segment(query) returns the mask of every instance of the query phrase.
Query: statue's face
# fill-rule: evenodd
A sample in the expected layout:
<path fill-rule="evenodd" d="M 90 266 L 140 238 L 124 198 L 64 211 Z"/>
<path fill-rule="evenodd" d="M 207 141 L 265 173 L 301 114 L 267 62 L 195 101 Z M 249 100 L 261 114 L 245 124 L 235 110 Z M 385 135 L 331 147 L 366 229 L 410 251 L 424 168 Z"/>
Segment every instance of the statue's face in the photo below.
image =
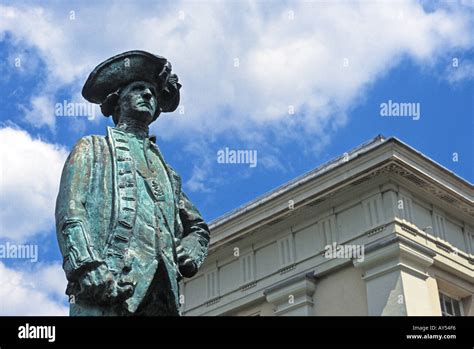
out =
<path fill-rule="evenodd" d="M 153 119 L 158 106 L 157 99 L 157 92 L 153 84 L 143 81 L 138 81 L 129 84 L 121 91 L 118 103 L 120 107 L 120 117 L 125 116 L 137 119 L 144 122 L 151 123 Z"/>

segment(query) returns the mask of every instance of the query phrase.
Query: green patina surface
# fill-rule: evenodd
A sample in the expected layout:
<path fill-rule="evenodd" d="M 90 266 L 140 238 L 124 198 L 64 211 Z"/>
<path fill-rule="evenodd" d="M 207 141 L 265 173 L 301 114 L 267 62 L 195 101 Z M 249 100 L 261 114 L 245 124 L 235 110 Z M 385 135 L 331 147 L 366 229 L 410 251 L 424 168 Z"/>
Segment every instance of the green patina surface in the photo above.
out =
<path fill-rule="evenodd" d="M 123 71 L 116 82 L 108 87 L 114 91 L 93 90 L 101 95 L 110 96 L 119 87 L 114 98 L 115 107 L 109 103 L 108 108 L 112 108 L 117 126 L 108 128 L 106 137 L 94 135 L 81 138 L 74 147 L 67 160 L 63 170 L 56 207 L 56 223 L 59 246 L 64 259 L 63 267 L 68 281 L 67 294 L 71 296 L 71 315 L 179 315 L 179 280 L 184 277 L 192 277 L 198 270 L 207 255 L 209 240 L 209 230 L 201 215 L 182 190 L 180 177 L 164 160 L 152 137 L 148 137 L 148 125 L 157 118 L 162 101 L 156 84 L 147 80 L 147 70 Z M 162 60 L 156 61 L 139 51 L 132 51 L 141 66 L 150 69 L 147 64 L 163 64 Z M 113 59 L 104 77 L 110 78 L 120 69 L 119 62 Z M 162 84 L 161 88 L 170 84 L 168 91 L 180 92 L 177 77 Z M 166 98 L 166 108 L 170 108 L 170 101 L 180 98 L 172 95 Z M 124 53 L 119 57 L 129 57 Z"/>

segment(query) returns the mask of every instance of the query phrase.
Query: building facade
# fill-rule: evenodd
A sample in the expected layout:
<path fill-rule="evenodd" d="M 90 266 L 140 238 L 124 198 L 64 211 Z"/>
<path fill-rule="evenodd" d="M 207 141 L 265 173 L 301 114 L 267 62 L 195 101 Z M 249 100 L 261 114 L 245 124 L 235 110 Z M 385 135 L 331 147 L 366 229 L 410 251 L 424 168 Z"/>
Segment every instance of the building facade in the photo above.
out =
<path fill-rule="evenodd" d="M 471 184 L 395 138 L 379 137 L 211 222 L 211 244 L 208 258 L 198 274 L 181 285 L 183 315 L 204 315 L 277 316 L 288 315 L 321 316 L 344 315 L 455 315 L 474 316 L 474 190 Z"/>

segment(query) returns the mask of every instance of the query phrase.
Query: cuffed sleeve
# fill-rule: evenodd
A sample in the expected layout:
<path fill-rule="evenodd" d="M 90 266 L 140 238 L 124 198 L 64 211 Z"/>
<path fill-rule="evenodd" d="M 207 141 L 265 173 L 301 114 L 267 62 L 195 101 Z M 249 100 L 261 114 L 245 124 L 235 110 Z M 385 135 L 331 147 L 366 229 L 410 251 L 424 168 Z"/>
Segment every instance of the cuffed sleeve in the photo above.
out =
<path fill-rule="evenodd" d="M 183 237 L 181 240 L 181 244 L 190 257 L 192 258 L 196 266 L 196 269 L 192 275 L 183 275 L 189 277 L 193 276 L 197 271 L 197 270 L 202 264 L 207 255 L 210 238 L 210 233 L 208 225 L 205 222 L 200 213 L 197 209 L 191 202 L 184 192 L 181 192 L 179 213 L 181 221 L 183 225 Z"/>
<path fill-rule="evenodd" d="M 90 137 L 84 137 L 75 145 L 68 158 L 64 166 L 61 178 L 60 188 L 56 204 L 56 226 L 58 240 L 63 258 L 63 266 L 68 280 L 75 281 L 82 270 L 97 266 L 103 262 L 95 251 L 93 241 L 91 238 L 87 217 L 86 204 L 92 168 L 92 143 Z"/>

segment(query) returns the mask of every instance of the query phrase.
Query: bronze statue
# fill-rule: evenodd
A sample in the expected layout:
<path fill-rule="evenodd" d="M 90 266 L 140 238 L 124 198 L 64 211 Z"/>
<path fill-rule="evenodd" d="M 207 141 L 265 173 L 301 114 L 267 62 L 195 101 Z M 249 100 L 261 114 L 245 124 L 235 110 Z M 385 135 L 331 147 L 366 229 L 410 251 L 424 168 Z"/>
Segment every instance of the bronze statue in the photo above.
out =
<path fill-rule="evenodd" d="M 156 139 L 148 134 L 149 125 L 163 112 L 173 112 L 178 106 L 181 86 L 176 75 L 171 73 L 171 65 L 165 58 L 142 51 L 130 51 L 115 56 L 98 65 L 91 73 L 82 90 L 83 98 L 100 105 L 104 116 L 112 116 L 116 127 L 108 127 L 106 136 L 93 135 L 81 138 L 75 145 L 64 166 L 56 207 L 56 226 L 58 242 L 64 259 L 63 266 L 68 282 L 66 293 L 71 298 L 70 316 L 131 315 L 179 315 L 179 296 L 178 283 L 181 278 L 195 275 L 207 255 L 209 240 L 209 230 L 201 215 L 182 191 L 180 177 L 164 160 L 155 143 Z"/>

